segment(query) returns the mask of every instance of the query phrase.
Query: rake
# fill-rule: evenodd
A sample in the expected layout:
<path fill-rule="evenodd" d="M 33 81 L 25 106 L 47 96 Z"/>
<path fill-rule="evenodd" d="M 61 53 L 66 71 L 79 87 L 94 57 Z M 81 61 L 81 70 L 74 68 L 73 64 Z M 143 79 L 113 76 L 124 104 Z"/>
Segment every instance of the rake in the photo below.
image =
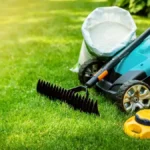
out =
<path fill-rule="evenodd" d="M 37 84 L 37 92 L 48 97 L 48 98 L 52 100 L 56 100 L 56 99 L 66 103 L 72 107 L 76 110 L 78 109 L 79 110 L 82 112 L 85 112 L 91 114 L 91 113 L 95 114 L 99 116 L 100 114 L 98 110 L 98 105 L 97 101 L 95 102 L 92 100 L 88 98 L 88 92 L 86 89 L 86 97 L 78 95 L 77 91 L 85 90 L 85 88 L 81 86 L 68 90 L 58 86 L 42 80 L 39 80 Z"/>

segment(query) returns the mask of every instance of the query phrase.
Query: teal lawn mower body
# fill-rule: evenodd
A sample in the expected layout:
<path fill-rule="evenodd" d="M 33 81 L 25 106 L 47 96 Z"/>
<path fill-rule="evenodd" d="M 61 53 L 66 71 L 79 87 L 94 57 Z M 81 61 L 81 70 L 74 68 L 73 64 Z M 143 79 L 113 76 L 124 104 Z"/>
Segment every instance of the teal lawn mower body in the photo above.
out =
<path fill-rule="evenodd" d="M 149 108 L 150 106 L 150 87 L 149 89 L 150 81 L 150 29 L 148 29 L 140 36 L 121 51 L 110 59 L 108 62 L 103 62 L 100 58 L 92 61 L 86 62 L 80 67 L 79 74 L 79 80 L 83 83 L 88 87 L 92 87 L 95 84 L 99 91 L 103 92 L 112 97 L 112 99 L 116 100 L 120 108 L 126 112 L 132 112 L 136 111 L 140 109 Z M 91 68 L 93 68 L 96 66 L 97 72 L 95 69 L 94 72 Z M 87 75 L 90 78 L 86 79 Z M 90 68 L 91 69 L 91 72 L 89 73 Z M 91 74 L 92 73 L 92 76 L 90 76 Z"/>
<path fill-rule="evenodd" d="M 150 77 L 150 36 L 149 36 L 136 48 L 125 58 L 115 67 L 115 72 L 116 72 L 122 75 L 126 73 L 130 70 L 131 71 L 144 71 L 148 77 L 149 75 Z"/>

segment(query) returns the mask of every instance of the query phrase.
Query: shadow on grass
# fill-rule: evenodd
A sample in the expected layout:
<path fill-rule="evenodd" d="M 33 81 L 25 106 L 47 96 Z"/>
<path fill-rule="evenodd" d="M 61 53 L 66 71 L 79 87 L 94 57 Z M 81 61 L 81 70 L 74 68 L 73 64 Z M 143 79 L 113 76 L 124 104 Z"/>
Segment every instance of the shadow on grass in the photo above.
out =
<path fill-rule="evenodd" d="M 79 1 L 80 0 L 72 1 L 69 0 L 65 1 L 65 0 L 60 1 L 50 0 L 36 1 L 32 0 L 29 4 L 29 2 L 21 1 L 16 0 L 18 1 L 7 1 L 3 4 L 1 6 L 1 11 L 0 9 L 1 14 L 6 14 L 2 12 L 11 11 L 12 13 L 12 14 L 10 13 L 9 15 L 13 15 L 13 13 L 17 12 L 23 12 L 21 11 L 26 10 L 26 12 L 30 12 L 35 11 L 39 12 L 44 8 L 46 11 L 51 10 L 72 10 L 76 11 L 82 10 L 82 11 L 95 9 L 97 7 L 107 6 L 107 0 L 99 1 L 83 1 L 85 0 Z"/>
<path fill-rule="evenodd" d="M 59 10 L 68 8 L 70 10 L 74 9 L 75 10 L 83 10 L 83 11 L 87 10 L 91 10 L 97 8 L 95 7 L 100 7 L 108 5 L 107 1 L 106 0 L 104 1 L 94 1 L 96 2 L 92 1 L 87 1 L 81 0 L 83 1 L 78 0 L 74 1 L 71 1 L 67 0 L 69 1 L 65 1 L 61 0 L 63 1 L 58 1 L 50 0 L 49 3 L 50 4 L 54 7 L 50 9 L 55 10 Z"/>
<path fill-rule="evenodd" d="M 62 16 L 62 18 L 71 14 L 72 15 L 78 14 L 76 16 L 84 16 L 89 14 L 89 11 L 91 11 L 96 8 L 101 6 L 105 6 L 107 5 L 107 1 L 97 2 L 78 1 L 77 1 L 56 1 L 46 0 L 42 2 L 37 2 L 33 1 L 33 3 L 28 3 L 26 2 L 25 4 L 20 2 L 21 3 L 14 3 L 19 5 L 10 5 L 11 3 L 10 1 L 8 6 L 2 7 L 1 12 L 0 18 L 2 19 L 1 24 L 9 24 L 14 22 L 16 23 L 18 19 L 16 16 L 21 17 L 30 17 L 32 16 L 36 18 L 41 15 L 44 17 L 44 16 L 51 15 L 49 16 L 55 15 L 57 19 L 57 16 Z M 32 17 L 31 22 L 31 24 L 34 19 Z M 76 17 L 72 18 L 76 21 Z"/>

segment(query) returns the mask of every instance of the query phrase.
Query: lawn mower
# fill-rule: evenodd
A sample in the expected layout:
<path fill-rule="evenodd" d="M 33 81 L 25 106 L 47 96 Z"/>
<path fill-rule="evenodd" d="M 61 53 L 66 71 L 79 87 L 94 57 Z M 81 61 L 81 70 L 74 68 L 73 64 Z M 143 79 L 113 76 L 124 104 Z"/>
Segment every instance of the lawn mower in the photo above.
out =
<path fill-rule="evenodd" d="M 94 85 L 102 92 L 108 95 L 113 99 L 116 100 L 122 110 L 129 113 L 132 112 L 136 111 L 140 109 L 149 108 L 150 106 L 150 86 L 149 88 L 150 82 L 150 28 L 149 28 L 141 35 L 121 51 L 119 52 L 108 61 L 105 61 L 100 58 L 96 59 L 89 60 L 80 66 L 79 72 L 78 74 L 80 82 L 88 87 L 88 88 L 93 86 Z"/>
<path fill-rule="evenodd" d="M 150 87 L 149 89 L 150 81 L 150 65 L 149 67 L 150 59 L 150 27 L 142 34 L 136 39 L 121 51 L 119 52 L 108 61 L 101 60 L 101 58 L 97 59 L 90 60 L 81 65 L 79 71 L 79 80 L 83 85 L 67 90 L 58 86 L 52 84 L 41 80 L 38 81 L 37 87 L 37 91 L 41 94 L 46 96 L 51 99 L 58 99 L 68 104 L 74 108 L 84 112 L 93 113 L 97 115 L 101 115 L 98 110 L 98 105 L 97 101 L 95 102 L 89 98 L 88 89 L 95 85 L 103 92 L 115 99 L 124 111 L 129 112 L 127 113 L 136 111 L 140 109 L 149 108 L 150 104 Z M 81 91 L 86 91 L 86 96 L 81 96 L 77 94 Z"/>

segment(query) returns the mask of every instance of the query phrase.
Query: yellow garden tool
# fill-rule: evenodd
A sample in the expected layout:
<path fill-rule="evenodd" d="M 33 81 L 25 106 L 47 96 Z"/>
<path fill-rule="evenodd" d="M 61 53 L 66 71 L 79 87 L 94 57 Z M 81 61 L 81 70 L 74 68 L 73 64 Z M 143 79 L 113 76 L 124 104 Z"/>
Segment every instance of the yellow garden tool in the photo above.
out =
<path fill-rule="evenodd" d="M 143 139 L 150 139 L 150 109 L 142 109 L 144 110 L 139 110 L 141 111 L 137 112 L 135 116 L 133 116 L 126 121 L 124 125 L 124 132 L 128 135 L 132 137 Z"/>

